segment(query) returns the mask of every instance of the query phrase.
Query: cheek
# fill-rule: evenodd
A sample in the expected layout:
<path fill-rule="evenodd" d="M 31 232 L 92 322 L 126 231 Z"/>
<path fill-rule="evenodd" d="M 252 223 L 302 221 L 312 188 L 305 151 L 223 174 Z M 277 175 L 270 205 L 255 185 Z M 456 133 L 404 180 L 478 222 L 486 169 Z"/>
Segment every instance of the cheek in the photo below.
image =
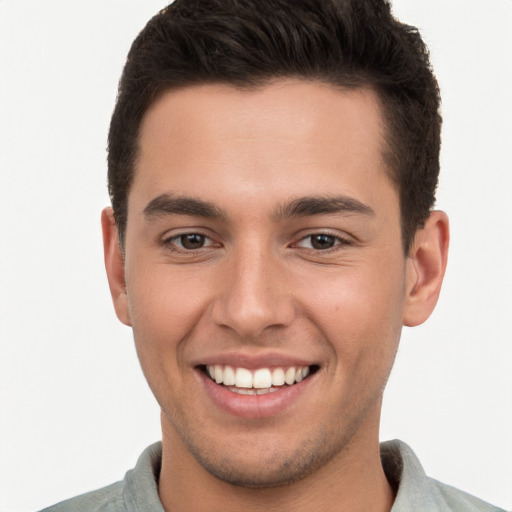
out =
<path fill-rule="evenodd" d="M 135 345 L 140 364 L 149 386 L 163 410 L 172 411 L 181 402 L 180 398 L 186 394 L 186 386 L 182 379 L 187 370 L 184 361 L 184 354 L 187 345 L 187 341 L 199 322 L 203 302 L 195 287 L 186 288 L 186 283 L 176 275 L 172 276 L 165 269 L 158 272 L 138 272 L 136 281 L 127 279 L 128 298 Z"/>
<path fill-rule="evenodd" d="M 180 365 L 182 351 L 191 332 L 196 328 L 208 303 L 207 293 L 204 287 L 198 285 L 198 277 L 188 277 L 186 272 L 171 272 L 167 265 L 155 265 L 137 269 L 133 274 L 137 279 L 130 279 L 130 273 L 127 273 L 127 285 L 129 308 L 137 351 L 143 367 L 159 368 L 169 373 L 170 367 L 175 368 Z"/>
<path fill-rule="evenodd" d="M 166 330 L 171 329 L 177 333 L 192 322 L 203 306 L 206 298 L 207 292 L 200 277 L 184 270 L 169 268 L 167 264 L 156 263 L 137 268 L 133 273 L 127 272 L 127 288 L 131 314 L 133 323 L 145 326 L 145 331 L 149 333 L 153 332 L 157 334 L 160 329 Z M 135 276 L 132 280 L 131 275 Z"/>
<path fill-rule="evenodd" d="M 393 272 L 381 273 L 378 268 L 364 267 L 370 271 L 355 269 L 341 269 L 323 277 L 317 276 L 315 289 L 309 288 L 304 311 L 320 329 L 331 345 L 338 358 L 356 360 L 361 357 L 376 361 L 383 356 L 390 357 L 395 351 L 401 332 L 404 302 L 404 277 L 402 272 Z"/>

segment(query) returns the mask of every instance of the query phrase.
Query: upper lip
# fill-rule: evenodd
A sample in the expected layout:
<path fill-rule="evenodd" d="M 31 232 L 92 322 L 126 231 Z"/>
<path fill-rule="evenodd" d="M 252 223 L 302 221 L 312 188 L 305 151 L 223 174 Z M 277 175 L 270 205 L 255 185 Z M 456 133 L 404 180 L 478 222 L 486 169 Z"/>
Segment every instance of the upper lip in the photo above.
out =
<path fill-rule="evenodd" d="M 225 352 L 203 356 L 199 359 L 192 362 L 193 366 L 226 365 L 234 367 L 240 367 L 248 369 L 254 369 L 270 367 L 294 367 L 318 365 L 316 361 L 309 359 L 281 353 L 273 352 L 251 353 L 238 351 L 234 352 Z"/>

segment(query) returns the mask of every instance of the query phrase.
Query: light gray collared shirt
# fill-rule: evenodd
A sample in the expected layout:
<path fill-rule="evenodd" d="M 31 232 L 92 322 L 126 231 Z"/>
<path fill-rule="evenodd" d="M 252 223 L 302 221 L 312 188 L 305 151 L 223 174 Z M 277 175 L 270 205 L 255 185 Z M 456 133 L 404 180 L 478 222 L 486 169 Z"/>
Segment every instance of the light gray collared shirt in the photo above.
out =
<path fill-rule="evenodd" d="M 396 498 L 391 512 L 506 512 L 466 493 L 427 477 L 416 456 L 409 446 L 399 440 L 385 442 L 381 444 L 381 458 L 387 478 L 397 491 Z M 158 493 L 157 483 L 161 464 L 162 446 L 160 442 L 149 446 L 141 455 L 134 469 L 127 472 L 123 480 L 104 488 L 65 501 L 45 509 L 40 512 L 164 512 Z"/>

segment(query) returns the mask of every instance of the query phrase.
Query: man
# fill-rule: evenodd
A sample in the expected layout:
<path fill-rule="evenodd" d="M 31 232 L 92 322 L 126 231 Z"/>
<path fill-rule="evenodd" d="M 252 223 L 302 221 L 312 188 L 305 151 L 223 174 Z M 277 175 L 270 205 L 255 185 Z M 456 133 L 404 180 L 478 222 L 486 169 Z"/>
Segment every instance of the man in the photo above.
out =
<path fill-rule="evenodd" d="M 149 448 L 122 482 L 53 507 L 47 510 L 192 510 L 394 510 L 499 510 L 466 494 L 427 478 L 410 448 L 398 442 L 379 445 L 378 434 L 382 395 L 398 346 L 402 325 L 415 326 L 425 321 L 436 305 L 446 265 L 449 234 L 446 214 L 432 210 L 439 168 L 440 123 L 438 87 L 428 61 L 428 53 L 416 30 L 394 20 L 385 1 L 292 1 L 178 0 L 151 20 L 132 46 L 122 78 L 109 136 L 109 188 L 113 205 L 102 213 L 107 274 L 116 312 L 121 322 L 131 326 L 143 371 L 162 411 L 162 443 Z"/>

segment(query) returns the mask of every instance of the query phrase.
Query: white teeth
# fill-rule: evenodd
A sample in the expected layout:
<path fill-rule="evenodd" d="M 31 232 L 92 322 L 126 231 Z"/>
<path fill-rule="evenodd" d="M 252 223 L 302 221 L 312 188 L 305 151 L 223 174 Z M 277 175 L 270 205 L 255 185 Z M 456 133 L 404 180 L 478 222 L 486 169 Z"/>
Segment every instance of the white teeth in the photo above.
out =
<path fill-rule="evenodd" d="M 278 388 L 272 388 L 272 387 L 264 389 L 244 388 L 239 388 L 232 386 L 231 386 L 227 388 L 229 389 L 229 390 L 238 394 L 247 395 L 261 395 L 271 393 L 278 391 Z"/>
<path fill-rule="evenodd" d="M 269 388 L 263 389 L 258 389 L 256 390 L 256 394 L 259 395 L 271 393 L 278 391 L 278 388 L 270 387 Z"/>
<path fill-rule="evenodd" d="M 288 368 L 285 374 L 285 380 L 286 384 L 290 385 L 294 384 L 295 380 L 295 368 L 293 367 L 289 367 L 291 368 Z"/>
<path fill-rule="evenodd" d="M 296 371 L 295 378 L 296 382 L 299 382 L 303 380 L 309 373 L 309 367 L 305 366 L 307 367 L 298 368 Z"/>
<path fill-rule="evenodd" d="M 253 388 L 253 379 L 251 371 L 247 369 L 243 368 L 237 368 L 235 376 L 235 383 L 236 387 L 241 388 Z"/>
<path fill-rule="evenodd" d="M 228 365 L 208 365 L 206 368 L 208 375 L 218 384 L 222 384 L 231 388 L 231 390 L 248 390 L 248 393 L 241 391 L 242 394 L 256 394 L 252 389 L 258 390 L 257 394 L 275 391 L 284 384 L 291 385 L 301 382 L 310 372 L 310 366 L 298 367 L 287 367 L 289 368 L 278 367 L 273 369 L 267 368 L 262 368 L 252 371 L 245 368 L 234 368 Z"/>
<path fill-rule="evenodd" d="M 264 369 L 259 369 L 254 372 L 253 380 L 252 385 L 255 388 L 267 388 L 271 387 L 272 383 L 272 376 L 270 370 L 266 368 L 262 368 Z"/>
<path fill-rule="evenodd" d="M 234 369 L 230 366 L 225 366 L 224 371 L 223 384 L 227 386 L 231 386 L 235 385 L 236 380 L 235 377 L 235 373 Z"/>
<path fill-rule="evenodd" d="M 273 386 L 280 386 L 284 385 L 285 381 L 285 373 L 283 369 L 281 368 L 276 368 L 272 373 L 272 382 L 271 382 Z"/>
<path fill-rule="evenodd" d="M 251 388 L 247 388 L 231 387 L 230 390 L 233 391 L 238 394 L 247 395 L 256 395 L 256 390 L 255 390 Z"/>
<path fill-rule="evenodd" d="M 223 382 L 223 368 L 219 365 L 215 365 L 214 371 L 214 375 L 215 381 L 219 384 Z"/>

